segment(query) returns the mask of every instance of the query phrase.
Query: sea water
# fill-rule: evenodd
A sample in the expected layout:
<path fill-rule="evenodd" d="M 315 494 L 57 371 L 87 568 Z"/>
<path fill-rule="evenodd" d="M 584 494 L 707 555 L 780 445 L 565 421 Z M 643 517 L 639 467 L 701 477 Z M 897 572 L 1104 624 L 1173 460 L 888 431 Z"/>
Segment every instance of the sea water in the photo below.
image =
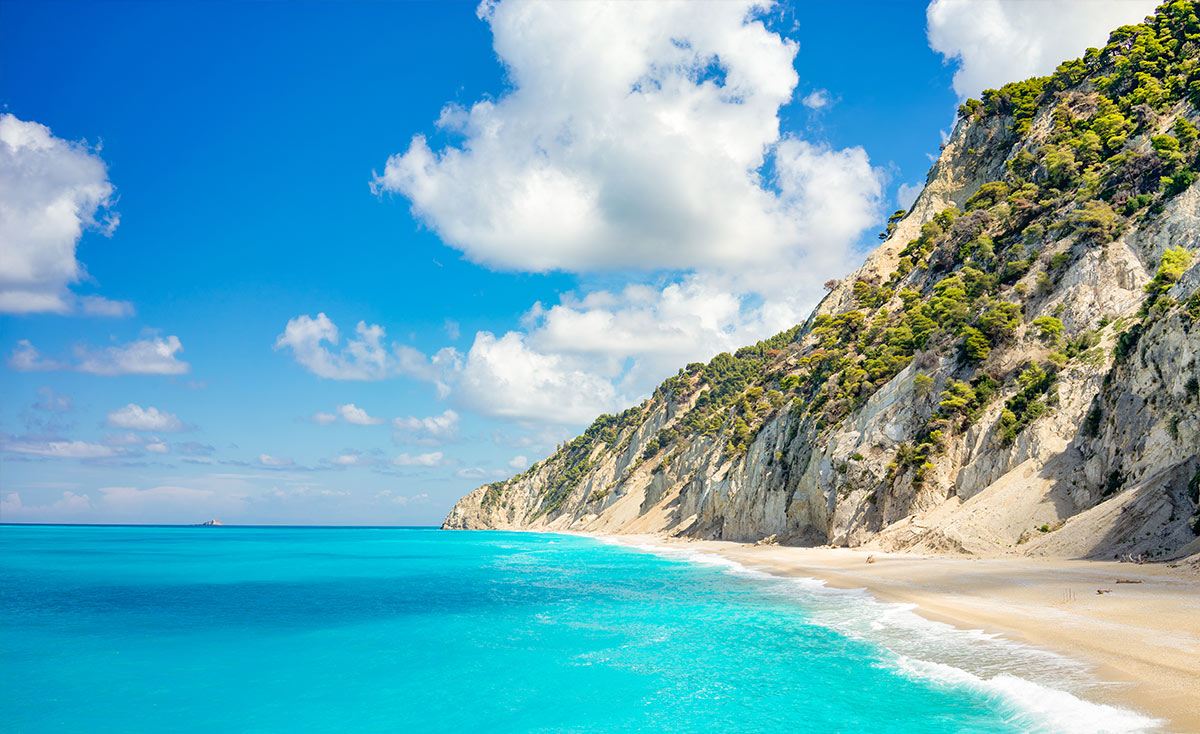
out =
<path fill-rule="evenodd" d="M 368 528 L 82 527 L 0 525 L 0 732 L 906 732 L 1149 731 L 1155 722 L 1132 712 L 1085 700 L 1104 696 L 1085 672 L 1063 659 L 1028 647 L 924 621 L 903 607 L 880 603 L 861 593 L 830 590 L 812 580 L 781 580 L 705 556 L 631 548 L 581 537 L 540 534 Z"/>

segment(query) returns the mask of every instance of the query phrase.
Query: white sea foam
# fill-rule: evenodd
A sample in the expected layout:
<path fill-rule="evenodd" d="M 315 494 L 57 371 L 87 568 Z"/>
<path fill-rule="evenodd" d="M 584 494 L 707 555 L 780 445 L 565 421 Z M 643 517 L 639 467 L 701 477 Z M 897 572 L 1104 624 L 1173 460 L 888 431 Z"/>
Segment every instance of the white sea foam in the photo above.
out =
<path fill-rule="evenodd" d="M 1162 722 L 1126 709 L 1086 700 L 1082 695 L 1096 696 L 1116 685 L 1096 680 L 1082 663 L 1053 652 L 977 630 L 966 630 L 926 619 L 913 612 L 915 605 L 881 602 L 863 590 L 834 589 L 814 578 L 776 576 L 709 552 L 626 542 L 615 538 L 602 541 L 665 557 L 720 568 L 728 573 L 763 580 L 765 591 L 787 595 L 804 606 L 812 622 L 874 645 L 885 651 L 881 662 L 907 676 L 982 696 L 1019 728 L 1031 732 L 1061 732 L 1065 734 L 1130 734 L 1159 731 Z"/>

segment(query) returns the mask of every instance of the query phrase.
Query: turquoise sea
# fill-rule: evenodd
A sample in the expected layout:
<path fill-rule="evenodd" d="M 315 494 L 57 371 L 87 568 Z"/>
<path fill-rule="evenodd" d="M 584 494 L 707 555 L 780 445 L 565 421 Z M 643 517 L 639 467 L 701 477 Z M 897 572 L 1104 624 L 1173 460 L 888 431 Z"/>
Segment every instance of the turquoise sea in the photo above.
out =
<path fill-rule="evenodd" d="M 777 579 L 707 557 L 649 551 L 570 536 L 421 529 L 102 527 L 20 526 L 0 525 L 0 732 L 27 732 L 987 732 L 1152 730 L 1152 722 L 1134 713 L 1084 701 L 1104 696 L 1101 688 L 1066 660 L 1024 646 L 923 621 L 903 607 L 875 602 L 861 593 L 829 590 L 814 581 Z"/>

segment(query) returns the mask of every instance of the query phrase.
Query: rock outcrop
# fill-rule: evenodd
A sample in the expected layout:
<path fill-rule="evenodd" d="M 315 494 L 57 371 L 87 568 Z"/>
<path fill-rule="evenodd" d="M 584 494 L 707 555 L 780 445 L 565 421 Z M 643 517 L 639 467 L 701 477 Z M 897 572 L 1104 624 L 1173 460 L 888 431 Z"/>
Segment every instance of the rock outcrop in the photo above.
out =
<path fill-rule="evenodd" d="M 478 488 L 453 507 L 444 527 L 655 533 L 704 538 L 947 552 L 1166 559 L 1199 551 L 1200 419 L 1200 183 L 1198 30 L 1194 2 L 1166 4 L 1145 24 L 1117 29 L 1107 47 L 1065 64 L 1051 77 L 1012 84 L 968 103 L 911 210 L 890 220 L 888 237 L 857 271 L 833 286 L 806 323 L 762 343 L 682 369 L 642 404 L 618 416 L 603 416 L 578 438 L 517 477 Z"/>

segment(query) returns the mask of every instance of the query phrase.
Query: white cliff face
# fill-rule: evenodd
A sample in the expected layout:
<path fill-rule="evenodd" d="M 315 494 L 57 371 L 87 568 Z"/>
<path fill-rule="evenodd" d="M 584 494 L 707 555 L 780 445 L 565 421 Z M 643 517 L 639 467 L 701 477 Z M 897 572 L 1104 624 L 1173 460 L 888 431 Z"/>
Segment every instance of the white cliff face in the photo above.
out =
<path fill-rule="evenodd" d="M 1187 301 L 1200 291 L 1200 184 L 1194 184 L 1153 215 L 1126 218 L 1116 238 L 1102 244 L 1068 228 L 1048 228 L 1029 238 L 1033 265 L 989 301 L 1019 304 L 1019 323 L 978 365 L 967 365 L 958 344 L 916 351 L 909 362 L 839 413 L 822 413 L 814 396 L 828 391 L 819 380 L 806 401 L 789 393 L 741 414 L 732 402 L 715 413 L 717 422 L 700 431 L 686 419 L 711 384 L 680 374 L 680 384 L 647 400 L 636 419 L 613 428 L 608 438 L 561 451 L 522 475 L 474 490 L 453 508 L 443 527 L 647 533 L 747 541 L 773 536 L 780 542 L 963 553 L 1013 553 L 1081 557 L 1146 556 L 1157 559 L 1196 550 L 1194 483 L 1200 475 L 1200 314 L 1190 314 Z M 933 284 L 962 268 L 939 249 L 910 271 L 899 271 L 904 251 L 941 211 L 964 205 L 987 182 L 1001 180 L 1015 157 L 1046 142 L 1053 126 L 1053 105 L 1034 116 L 1029 134 L 1015 143 L 1008 134 L 1008 118 L 996 117 L 957 126 L 913 208 L 862 267 L 833 288 L 790 343 L 765 357 L 760 378 L 746 387 L 781 388 L 790 374 L 812 379 L 825 347 L 816 331 L 823 320 L 861 309 L 864 329 L 910 306 L 901 297 L 907 287 L 930 299 Z M 965 421 L 948 418 L 940 403 L 953 385 L 987 374 L 995 381 L 994 393 Z M 1011 404 L 1020 397 L 1024 369 L 1041 364 L 1055 373 L 1051 388 L 1036 396 L 1043 410 L 1030 412 L 1014 430 Z M 1193 254 L 1190 265 L 1158 304 L 1146 312 L 1147 288 L 1166 252 L 1181 249 Z M 864 309 L 854 284 L 889 285 L 883 302 Z M 1043 316 L 1061 322 L 1063 336 L 1049 340 L 1033 322 Z M 739 414 L 753 425 L 745 446 L 736 445 Z M 918 461 L 903 461 L 919 443 L 928 448 Z"/>
<path fill-rule="evenodd" d="M 554 457 L 519 478 L 478 489 L 456 504 L 444 527 L 650 533 L 751 541 L 774 535 L 782 542 L 974 553 L 1029 553 L 1061 556 L 1166 555 L 1194 540 L 1188 521 L 1196 509 L 1187 496 L 1187 485 L 1200 467 L 1200 398 L 1194 385 L 1200 371 L 1200 326 L 1178 311 L 1148 322 L 1132 354 L 1114 365 L 1113 348 L 1118 333 L 1140 308 L 1155 263 L 1167 248 L 1200 249 L 1200 187 L 1177 197 L 1151 227 L 1134 230 L 1103 248 L 1089 251 L 1066 270 L 1054 291 L 1026 314 L 1020 340 L 1003 353 L 993 355 L 994 365 L 1011 369 L 1046 351 L 1027 326 L 1035 317 L 1056 312 L 1069 334 L 1096 325 L 1097 314 L 1110 317 L 1090 360 L 1073 361 L 1058 374 L 1056 406 L 1007 445 L 997 440 L 1004 399 L 994 400 L 971 427 L 953 438 L 920 485 L 886 479 L 898 446 L 912 438 L 937 406 L 938 397 L 959 366 L 956 357 L 946 354 L 924 369 L 915 360 L 836 426 L 818 431 L 789 404 L 766 419 L 744 454 L 726 451 L 726 432 L 687 438 L 677 452 L 639 459 L 661 429 L 675 426 L 688 407 L 660 397 L 651 401 L 643 419 L 620 437 L 624 447 L 599 445 L 591 453 L 592 466 L 556 510 L 544 512 L 543 493 L 557 469 Z M 1180 303 L 1200 288 L 1200 268 L 1192 266 L 1169 294 Z M 1093 409 L 1102 416 L 1095 436 L 1084 425 Z M 819 309 L 836 313 L 830 302 L 847 298 L 843 285 Z M 915 383 L 918 373 L 934 380 L 922 390 Z M 877 257 L 895 258 L 886 244 Z M 899 238 L 913 230 L 902 225 Z"/>

